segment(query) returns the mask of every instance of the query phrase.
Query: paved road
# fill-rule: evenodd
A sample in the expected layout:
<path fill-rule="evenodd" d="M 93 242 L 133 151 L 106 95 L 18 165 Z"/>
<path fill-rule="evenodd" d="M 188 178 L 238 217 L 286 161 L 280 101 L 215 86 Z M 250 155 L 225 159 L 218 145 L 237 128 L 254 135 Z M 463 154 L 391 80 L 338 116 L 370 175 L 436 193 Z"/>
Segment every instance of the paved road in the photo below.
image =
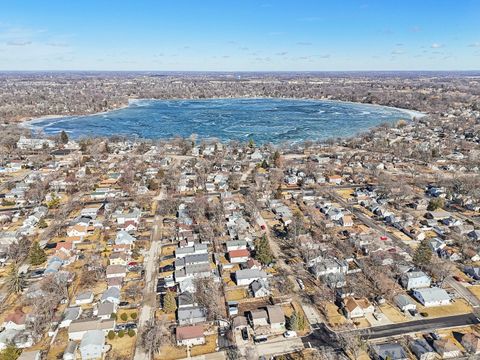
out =
<path fill-rule="evenodd" d="M 161 218 L 158 214 L 155 218 L 155 222 L 152 229 L 151 244 L 150 248 L 144 259 L 145 269 L 145 284 L 143 296 L 144 302 L 140 312 L 138 327 L 138 333 L 140 333 L 145 324 L 153 317 L 156 306 L 156 297 L 155 292 L 158 258 L 161 246 L 160 238 Z M 134 360 L 149 360 L 149 354 L 145 352 L 137 342 Z"/>
<path fill-rule="evenodd" d="M 445 284 L 446 284 L 451 287 L 462 297 L 466 300 L 474 307 L 480 307 L 480 300 L 466 287 L 461 283 L 455 280 L 453 277 L 450 276 L 445 279 Z"/>

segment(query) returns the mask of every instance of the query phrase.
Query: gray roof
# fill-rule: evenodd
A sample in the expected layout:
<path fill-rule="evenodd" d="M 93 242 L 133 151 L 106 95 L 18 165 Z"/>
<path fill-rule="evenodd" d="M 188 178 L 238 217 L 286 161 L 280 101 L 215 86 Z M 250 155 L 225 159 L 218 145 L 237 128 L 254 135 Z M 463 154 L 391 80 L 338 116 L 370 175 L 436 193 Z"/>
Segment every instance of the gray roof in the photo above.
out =
<path fill-rule="evenodd" d="M 414 353 L 419 359 L 421 355 L 430 353 L 434 353 L 433 349 L 428 343 L 425 339 L 416 339 L 410 343 L 410 347 L 413 353 Z"/>
<path fill-rule="evenodd" d="M 264 271 L 256 269 L 243 269 L 235 272 L 235 276 L 237 280 L 245 279 L 260 278 L 267 278 L 267 274 Z"/>
<path fill-rule="evenodd" d="M 80 307 L 70 307 L 66 309 L 64 313 L 64 320 L 75 320 L 79 317 L 81 309 Z"/>
<path fill-rule="evenodd" d="M 175 267 L 180 267 L 191 264 L 209 263 L 210 259 L 209 258 L 209 254 L 191 254 L 193 255 L 188 255 L 182 258 L 179 258 L 175 260 Z"/>
<path fill-rule="evenodd" d="M 83 336 L 81 341 L 80 346 L 81 347 L 92 345 L 103 346 L 105 342 L 105 335 L 103 331 L 101 330 L 88 330 Z"/>
<path fill-rule="evenodd" d="M 208 246 L 205 244 L 195 244 L 194 246 L 188 247 L 176 248 L 175 250 L 175 254 L 178 255 L 184 255 L 193 254 L 196 252 L 203 250 L 207 250 Z"/>
<path fill-rule="evenodd" d="M 98 310 L 97 315 L 98 317 L 103 316 L 110 315 L 115 312 L 114 309 L 114 304 L 110 302 L 106 301 L 106 302 L 99 304 L 97 310 Z"/>
<path fill-rule="evenodd" d="M 434 287 L 435 288 L 432 288 L 416 289 L 415 292 L 420 294 L 426 303 L 427 302 L 431 302 L 449 300 L 451 299 L 448 293 L 443 289 Z"/>
<path fill-rule="evenodd" d="M 187 308 L 179 309 L 178 308 L 177 315 L 178 320 L 199 319 L 205 319 L 206 317 L 206 310 L 201 307 L 191 307 Z"/>
<path fill-rule="evenodd" d="M 116 287 L 110 287 L 102 294 L 101 299 L 102 302 L 107 301 L 108 298 L 113 298 L 111 297 L 118 299 L 120 298 L 120 290 Z"/>
<path fill-rule="evenodd" d="M 375 345 L 372 347 L 377 355 L 383 360 L 389 359 L 393 360 L 408 359 L 408 358 L 405 351 L 401 345 L 396 343 L 389 343 L 385 344 Z"/>

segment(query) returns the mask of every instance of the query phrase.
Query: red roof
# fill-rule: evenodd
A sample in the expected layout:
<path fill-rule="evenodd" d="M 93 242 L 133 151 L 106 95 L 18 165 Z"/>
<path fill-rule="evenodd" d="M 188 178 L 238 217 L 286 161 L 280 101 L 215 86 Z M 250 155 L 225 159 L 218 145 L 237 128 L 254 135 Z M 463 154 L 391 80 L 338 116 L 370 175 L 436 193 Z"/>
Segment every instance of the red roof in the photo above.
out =
<path fill-rule="evenodd" d="M 8 314 L 5 318 L 5 322 L 9 322 L 10 321 L 18 325 L 21 325 L 25 324 L 26 316 L 24 312 L 20 309 L 16 309 L 13 313 Z"/>
<path fill-rule="evenodd" d="M 176 336 L 177 340 L 184 340 L 200 338 L 204 336 L 203 330 L 203 326 L 201 325 L 194 325 L 196 326 L 191 326 L 177 327 L 176 330 Z"/>
<path fill-rule="evenodd" d="M 69 241 L 64 241 L 66 242 L 58 242 L 56 245 L 55 249 L 58 250 L 62 248 L 69 250 L 71 250 L 73 247 L 73 243 Z"/>
<path fill-rule="evenodd" d="M 250 256 L 250 252 L 246 249 L 240 249 L 238 250 L 233 250 L 228 253 L 230 259 L 231 258 L 246 257 Z"/>

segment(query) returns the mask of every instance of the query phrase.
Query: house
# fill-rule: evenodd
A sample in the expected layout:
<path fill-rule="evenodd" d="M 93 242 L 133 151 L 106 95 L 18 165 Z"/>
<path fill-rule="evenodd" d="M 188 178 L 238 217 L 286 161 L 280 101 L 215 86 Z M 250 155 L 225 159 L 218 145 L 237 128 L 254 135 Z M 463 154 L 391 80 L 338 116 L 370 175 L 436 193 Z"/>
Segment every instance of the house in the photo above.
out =
<path fill-rule="evenodd" d="M 175 250 L 175 254 L 176 258 L 182 258 L 188 255 L 201 254 L 208 254 L 208 248 L 207 244 L 200 243 L 202 244 L 196 244 L 193 246 L 188 247 L 178 248 Z"/>
<path fill-rule="evenodd" d="M 433 345 L 433 347 L 438 354 L 444 359 L 448 359 L 461 357 L 462 355 L 462 351 L 455 345 L 451 339 L 445 338 L 440 338 L 442 339 L 434 340 Z"/>
<path fill-rule="evenodd" d="M 201 264 L 195 264 L 187 265 L 179 270 L 176 270 L 174 273 L 175 281 L 180 282 L 188 278 L 201 278 L 210 277 L 212 274 L 212 270 L 209 263 L 203 263 Z"/>
<path fill-rule="evenodd" d="M 310 271 L 318 278 L 330 274 L 334 274 L 341 273 L 346 274 L 348 270 L 348 265 L 347 261 L 331 258 L 325 258 L 319 257 L 314 259 L 309 262 L 310 267 Z"/>
<path fill-rule="evenodd" d="M 480 280 L 480 267 L 477 267 L 467 266 L 464 268 L 464 272 L 471 277 L 476 280 Z"/>
<path fill-rule="evenodd" d="M 195 325 L 191 326 L 176 327 L 176 338 L 177 346 L 188 346 L 201 345 L 205 344 L 204 330 L 202 325 Z"/>
<path fill-rule="evenodd" d="M 245 286 L 250 285 L 253 281 L 261 279 L 267 279 L 267 275 L 264 271 L 255 269 L 243 269 L 241 270 L 237 270 L 234 275 L 237 285 L 241 286 Z"/>
<path fill-rule="evenodd" d="M 17 308 L 11 313 L 6 316 L 4 320 L 3 327 L 7 330 L 25 330 L 26 326 L 26 314 L 20 309 L 22 308 Z"/>
<path fill-rule="evenodd" d="M 266 310 L 262 309 L 256 309 L 258 310 L 253 310 L 248 313 L 248 320 L 250 321 L 251 325 L 254 329 L 261 326 L 267 326 L 269 325 L 268 320 L 268 315 Z"/>
<path fill-rule="evenodd" d="M 411 271 L 413 272 L 408 272 L 402 275 L 401 280 L 402 285 L 406 290 L 410 290 L 420 288 L 426 288 L 430 287 L 431 283 L 431 279 L 424 272 L 420 271 Z"/>
<path fill-rule="evenodd" d="M 384 344 L 372 345 L 371 350 L 376 360 L 409 360 L 406 352 L 400 344 L 396 343 L 388 343 Z"/>
<path fill-rule="evenodd" d="M 116 305 L 113 303 L 108 301 L 99 304 L 93 313 L 94 315 L 103 320 L 107 320 L 112 318 L 112 313 L 113 315 L 116 311 Z"/>
<path fill-rule="evenodd" d="M 112 252 L 109 257 L 109 264 L 112 265 L 121 265 L 126 266 L 128 262 L 128 256 L 126 253 L 118 252 Z"/>
<path fill-rule="evenodd" d="M 237 250 L 232 250 L 228 252 L 228 257 L 231 263 L 243 263 L 247 262 L 250 257 L 250 252 L 246 249 L 241 249 Z"/>
<path fill-rule="evenodd" d="M 81 341 L 86 332 L 93 330 L 102 330 L 103 338 L 109 330 L 114 330 L 115 326 L 115 321 L 112 319 L 105 320 L 94 318 L 86 318 L 72 321 L 68 329 L 69 340 L 76 341 Z"/>
<path fill-rule="evenodd" d="M 367 298 L 363 298 L 357 299 L 352 296 L 349 296 L 343 299 L 343 309 L 345 314 L 348 319 L 352 319 L 356 318 L 363 317 L 367 314 L 370 314 L 374 312 L 374 306 L 369 302 Z"/>
<path fill-rule="evenodd" d="M 32 336 L 28 333 L 22 331 L 22 330 L 8 329 L 0 332 L 0 351 L 4 350 L 8 345 L 13 344 L 18 348 L 27 348 L 33 346 L 33 340 Z"/>
<path fill-rule="evenodd" d="M 201 323 L 206 321 L 206 313 L 205 309 L 199 306 L 194 306 L 190 307 L 179 308 L 177 311 L 177 320 L 179 325 L 191 325 Z"/>
<path fill-rule="evenodd" d="M 75 299 L 75 305 L 82 305 L 91 304 L 93 301 L 93 292 L 91 291 L 85 291 L 85 292 L 78 294 L 76 298 Z"/>
<path fill-rule="evenodd" d="M 97 360 L 103 358 L 103 353 L 107 350 L 105 346 L 105 333 L 101 330 L 88 330 L 83 336 L 80 343 L 79 348 L 82 360 Z"/>
<path fill-rule="evenodd" d="M 435 288 L 430 288 L 416 289 L 413 291 L 413 295 L 420 303 L 426 307 L 449 305 L 451 300 L 450 296 L 445 290 L 440 288 L 434 287 Z"/>
<path fill-rule="evenodd" d="M 72 321 L 77 320 L 80 316 L 82 312 L 82 308 L 78 306 L 76 307 L 70 307 L 66 309 L 63 315 L 63 318 L 59 326 L 61 328 L 69 327 Z"/>
<path fill-rule="evenodd" d="M 198 304 L 195 300 L 195 298 L 194 294 L 188 291 L 187 291 L 180 293 L 177 297 L 177 302 L 178 308 L 187 308 L 194 307 L 198 306 Z"/>
<path fill-rule="evenodd" d="M 127 231 L 121 230 L 116 235 L 115 241 L 115 245 L 127 245 L 131 247 L 133 246 L 136 240 L 136 238 L 128 233 Z"/>
<path fill-rule="evenodd" d="M 409 344 L 409 345 L 411 352 L 415 355 L 418 360 L 435 360 L 436 358 L 436 353 L 434 350 L 425 339 L 421 338 L 413 340 Z"/>
<path fill-rule="evenodd" d="M 23 351 L 19 357 L 18 356 L 17 360 L 41 360 L 41 351 L 39 350 L 36 350 L 32 351 Z"/>
<path fill-rule="evenodd" d="M 438 209 L 436 210 L 427 212 L 425 216 L 428 219 L 432 219 L 438 221 L 439 221 L 450 218 L 451 216 L 452 215 L 448 212 L 442 209 Z"/>
<path fill-rule="evenodd" d="M 175 259 L 175 269 L 177 270 L 181 270 L 181 269 L 186 267 L 187 266 L 201 264 L 209 264 L 210 260 L 210 258 L 209 254 L 205 254 L 201 253 L 203 254 L 199 254 L 187 255 L 183 257 Z"/>
<path fill-rule="evenodd" d="M 461 341 L 462 346 L 466 349 L 465 350 L 472 354 L 480 354 L 480 336 L 476 333 L 468 333 L 464 335 L 463 334 Z"/>
<path fill-rule="evenodd" d="M 404 312 L 411 311 L 415 311 L 416 309 L 416 305 L 410 297 L 406 295 L 402 294 L 397 294 L 393 299 L 394 303 L 397 305 L 400 310 Z"/>
<path fill-rule="evenodd" d="M 122 265 L 108 265 L 106 269 L 106 275 L 107 279 L 109 278 L 113 278 L 118 277 L 125 278 L 127 274 L 126 266 Z"/>
<path fill-rule="evenodd" d="M 468 233 L 469 240 L 470 239 L 476 241 L 480 240 L 480 230 L 474 230 Z"/>
<path fill-rule="evenodd" d="M 83 237 L 87 236 L 88 232 L 88 225 L 85 225 L 77 224 L 73 226 L 72 226 L 67 229 L 67 235 L 70 237 L 79 237 L 83 238 Z"/>
<path fill-rule="evenodd" d="M 247 242 L 243 240 L 232 240 L 226 242 L 226 246 L 227 252 L 233 251 L 234 250 L 238 250 L 247 249 Z"/>
<path fill-rule="evenodd" d="M 251 290 L 255 298 L 264 297 L 270 296 L 271 294 L 271 290 L 270 292 L 268 281 L 265 279 L 260 279 L 252 282 L 250 285 Z"/>
<path fill-rule="evenodd" d="M 117 305 L 120 303 L 120 291 L 121 290 L 116 287 L 110 287 L 103 293 L 100 300 L 102 303 L 107 302 Z"/>
<path fill-rule="evenodd" d="M 268 318 L 270 325 L 272 331 L 284 331 L 285 329 L 285 316 L 281 307 L 282 306 L 276 305 L 269 305 L 268 307 L 267 305 L 267 310 Z"/>

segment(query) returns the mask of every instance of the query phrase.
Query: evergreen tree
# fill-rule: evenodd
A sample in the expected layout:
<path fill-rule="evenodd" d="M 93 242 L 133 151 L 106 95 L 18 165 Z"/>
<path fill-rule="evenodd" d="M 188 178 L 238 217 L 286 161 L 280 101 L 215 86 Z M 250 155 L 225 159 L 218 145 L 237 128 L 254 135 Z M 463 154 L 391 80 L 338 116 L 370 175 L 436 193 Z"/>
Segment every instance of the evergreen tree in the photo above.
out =
<path fill-rule="evenodd" d="M 168 313 L 172 313 L 176 311 L 177 307 L 175 295 L 175 293 L 169 290 L 167 290 L 163 300 L 163 306 L 164 310 Z"/>
<path fill-rule="evenodd" d="M 264 169 L 268 169 L 269 167 L 269 166 L 266 160 L 264 159 L 261 164 L 261 167 Z"/>
<path fill-rule="evenodd" d="M 0 352 L 0 359 L 5 360 L 15 360 L 19 358 L 21 354 L 21 350 L 19 349 L 14 345 L 8 345 L 4 350 Z"/>
<path fill-rule="evenodd" d="M 24 274 L 19 272 L 17 266 L 13 266 L 10 271 L 7 277 L 7 284 L 8 288 L 11 292 L 18 293 L 22 292 L 26 287 L 27 286 L 26 281 Z"/>
<path fill-rule="evenodd" d="M 264 234 L 261 239 L 257 240 L 255 246 L 255 258 L 259 261 L 264 265 L 268 265 L 273 262 L 273 254 L 272 254 L 268 240 Z"/>
<path fill-rule="evenodd" d="M 425 238 L 418 246 L 415 251 L 413 255 L 413 262 L 416 266 L 420 267 L 424 267 L 428 265 L 430 263 L 433 253 L 431 249 L 427 240 Z"/>
<path fill-rule="evenodd" d="M 273 156 L 273 162 L 274 166 L 278 168 L 281 167 L 281 157 L 279 152 L 277 151 L 276 150 Z"/>
<path fill-rule="evenodd" d="M 297 331 L 301 331 L 305 330 L 306 326 L 306 324 L 305 317 L 300 313 L 296 311 L 294 311 L 294 312 L 291 316 L 287 318 L 286 326 L 288 330 Z"/>
<path fill-rule="evenodd" d="M 42 249 L 37 241 L 35 242 L 34 242 L 30 250 L 29 259 L 30 257 L 30 263 L 35 266 L 37 266 L 43 264 L 47 259 L 44 249 Z"/>
<path fill-rule="evenodd" d="M 64 144 L 68 143 L 69 139 L 68 135 L 67 134 L 63 129 L 60 135 L 60 139 L 62 144 Z"/>
<path fill-rule="evenodd" d="M 38 223 L 39 228 L 42 229 L 46 228 L 48 226 L 45 220 L 45 219 L 42 218 Z"/>

